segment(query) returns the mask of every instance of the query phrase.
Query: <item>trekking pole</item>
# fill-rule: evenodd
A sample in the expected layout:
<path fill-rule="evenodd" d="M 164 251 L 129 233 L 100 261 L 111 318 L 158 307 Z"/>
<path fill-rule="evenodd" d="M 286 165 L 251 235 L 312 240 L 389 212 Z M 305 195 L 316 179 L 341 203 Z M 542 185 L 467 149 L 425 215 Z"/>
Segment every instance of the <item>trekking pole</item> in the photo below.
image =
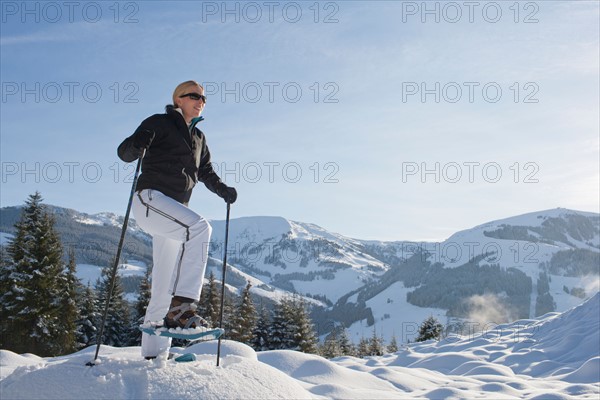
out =
<path fill-rule="evenodd" d="M 224 253 L 223 259 L 222 278 L 221 298 L 220 313 L 219 328 L 222 329 L 224 310 L 225 283 L 226 268 L 227 262 L 228 233 L 229 229 L 230 211 L 230 203 L 227 203 L 226 226 L 225 232 Z M 219 366 L 220 364 L 221 339 L 222 335 L 221 335 L 218 340 L 217 359 L 216 365 Z"/>
<path fill-rule="evenodd" d="M 98 356 L 108 312 L 116 278 L 117 271 L 122 250 L 132 204 L 134 194 L 137 183 L 139 172 L 141 168 L 142 161 L 145 156 L 146 149 L 144 148 L 138 160 L 132 186 L 121 234 L 113 267 L 111 271 L 111 279 L 102 320 L 99 333 L 97 337 L 97 345 L 93 361 L 86 363 L 86 366 L 94 366 Z"/>

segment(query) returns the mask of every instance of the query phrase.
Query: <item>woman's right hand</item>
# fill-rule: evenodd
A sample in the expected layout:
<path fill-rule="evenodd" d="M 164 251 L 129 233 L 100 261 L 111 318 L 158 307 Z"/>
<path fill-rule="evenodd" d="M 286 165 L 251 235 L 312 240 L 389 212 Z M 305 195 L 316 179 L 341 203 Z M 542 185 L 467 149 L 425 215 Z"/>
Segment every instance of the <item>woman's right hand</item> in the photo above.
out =
<path fill-rule="evenodd" d="M 218 196 L 224 199 L 226 203 L 231 204 L 233 204 L 237 199 L 237 192 L 235 188 L 231 187 L 228 186 L 223 183 L 221 183 L 217 188 L 216 192 Z"/>

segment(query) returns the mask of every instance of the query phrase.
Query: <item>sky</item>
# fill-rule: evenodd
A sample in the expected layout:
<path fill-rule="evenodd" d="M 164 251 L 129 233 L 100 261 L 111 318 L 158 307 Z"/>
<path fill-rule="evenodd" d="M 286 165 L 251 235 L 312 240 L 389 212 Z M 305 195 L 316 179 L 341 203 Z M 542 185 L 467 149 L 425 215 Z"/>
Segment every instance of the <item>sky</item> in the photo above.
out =
<path fill-rule="evenodd" d="M 232 217 L 269 215 L 315 224 L 349 237 L 379 240 L 444 240 L 455 232 L 501 218 L 558 207 L 600 212 L 599 73 L 599 5 L 598 1 L 397 2 L 391 1 L 223 2 L 201 1 L 47 2 L 2 1 L 1 5 L 1 101 L 0 105 L 1 207 L 22 204 L 29 194 L 40 190 L 45 202 L 89 213 L 105 212 L 125 214 L 135 165 L 119 161 L 115 148 L 148 116 L 163 112 L 177 83 L 192 79 L 203 84 L 208 98 L 200 127 L 206 135 L 216 170 L 228 185 L 236 187 L 240 196 L 232 208 Z M 225 219 L 225 203 L 200 185 L 195 190 L 189 207 L 210 219 Z"/>

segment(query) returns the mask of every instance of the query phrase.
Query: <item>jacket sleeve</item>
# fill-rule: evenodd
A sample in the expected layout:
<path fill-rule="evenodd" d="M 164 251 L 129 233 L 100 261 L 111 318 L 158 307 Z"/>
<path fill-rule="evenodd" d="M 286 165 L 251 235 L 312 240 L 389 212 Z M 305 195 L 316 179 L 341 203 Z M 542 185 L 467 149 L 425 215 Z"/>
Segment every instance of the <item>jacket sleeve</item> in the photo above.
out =
<path fill-rule="evenodd" d="M 140 150 L 135 148 L 133 145 L 133 135 L 124 140 L 119 146 L 117 152 L 120 159 L 125 162 L 130 162 L 134 161 L 138 158 L 140 154 Z"/>
<path fill-rule="evenodd" d="M 140 157 L 141 153 L 141 149 L 136 148 L 133 144 L 134 140 L 133 139 L 137 132 L 144 130 L 150 130 L 155 131 L 154 126 L 151 122 L 151 116 L 141 123 L 134 133 L 123 141 L 119 146 L 117 150 L 118 155 L 121 160 L 125 162 L 131 162 L 136 160 Z"/>
<path fill-rule="evenodd" d="M 207 188 L 212 192 L 218 194 L 221 190 L 224 184 L 214 170 L 212 166 L 210 152 L 206 143 L 206 139 L 204 137 L 198 172 L 198 180 L 204 183 Z"/>

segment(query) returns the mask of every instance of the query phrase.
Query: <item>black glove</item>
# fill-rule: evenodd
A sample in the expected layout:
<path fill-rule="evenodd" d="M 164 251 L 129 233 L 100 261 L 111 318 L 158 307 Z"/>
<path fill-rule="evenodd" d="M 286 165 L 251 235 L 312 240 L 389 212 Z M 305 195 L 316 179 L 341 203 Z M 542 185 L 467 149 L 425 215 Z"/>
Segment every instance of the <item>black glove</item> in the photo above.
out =
<path fill-rule="evenodd" d="M 140 150 L 149 148 L 151 144 L 155 137 L 155 132 L 150 130 L 145 129 L 135 133 L 133 137 L 133 145 L 136 149 Z"/>
<path fill-rule="evenodd" d="M 216 193 L 218 196 L 224 199 L 226 203 L 231 204 L 232 204 L 236 201 L 237 197 L 237 192 L 235 188 L 231 187 L 229 187 L 223 183 L 221 183 L 217 188 Z"/>

